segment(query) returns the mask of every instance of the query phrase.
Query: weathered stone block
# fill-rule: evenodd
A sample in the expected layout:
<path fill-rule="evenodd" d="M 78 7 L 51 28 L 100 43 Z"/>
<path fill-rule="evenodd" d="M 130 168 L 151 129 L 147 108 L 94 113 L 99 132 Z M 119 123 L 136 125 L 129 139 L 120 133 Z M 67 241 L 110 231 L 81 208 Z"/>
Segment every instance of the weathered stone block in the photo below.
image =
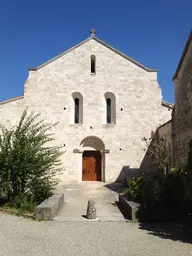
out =
<path fill-rule="evenodd" d="M 38 219 L 42 219 L 49 220 L 53 218 L 61 206 L 64 202 L 64 194 L 62 193 L 57 193 L 45 200 L 39 205 L 37 207 L 35 213 L 36 218 Z"/>
<path fill-rule="evenodd" d="M 86 215 L 87 219 L 96 219 L 97 215 L 96 217 L 96 212 L 95 201 L 91 200 L 88 201 L 87 210 L 87 214 Z"/>
<path fill-rule="evenodd" d="M 128 216 L 131 220 L 135 222 L 138 221 L 138 217 L 139 209 L 140 204 L 132 201 L 128 201 L 123 195 L 119 194 L 119 201 L 120 205 L 123 209 L 126 216 Z"/>

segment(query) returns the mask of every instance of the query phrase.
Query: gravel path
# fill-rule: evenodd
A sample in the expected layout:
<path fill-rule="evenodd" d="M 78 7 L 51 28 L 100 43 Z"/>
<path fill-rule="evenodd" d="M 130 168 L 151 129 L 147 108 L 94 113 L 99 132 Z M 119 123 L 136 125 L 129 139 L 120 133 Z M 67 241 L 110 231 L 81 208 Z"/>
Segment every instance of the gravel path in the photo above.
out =
<path fill-rule="evenodd" d="M 130 256 L 138 256 L 142 255 L 149 256 L 166 256 L 164 255 L 173 256 L 184 255 L 188 256 L 192 255 L 192 244 L 180 241 L 174 237 L 175 241 L 151 234 L 151 232 L 139 228 L 139 224 L 134 223 L 118 222 L 61 222 L 57 221 L 45 222 L 39 222 L 4 214 L 0 214 L 0 255 L 7 256 L 27 256 L 31 255 L 41 256 L 39 255 L 52 256 L 69 255 L 74 256 L 99 255 Z"/>

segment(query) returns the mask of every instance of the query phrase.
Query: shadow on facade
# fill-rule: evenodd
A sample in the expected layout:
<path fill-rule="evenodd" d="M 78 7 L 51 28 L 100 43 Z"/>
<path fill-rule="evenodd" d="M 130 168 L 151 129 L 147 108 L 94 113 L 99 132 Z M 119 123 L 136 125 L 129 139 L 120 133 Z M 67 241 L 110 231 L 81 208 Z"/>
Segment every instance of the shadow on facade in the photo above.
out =
<path fill-rule="evenodd" d="M 154 134 L 150 144 L 148 148 L 145 152 L 144 156 L 140 164 L 139 168 L 132 168 L 129 166 L 123 166 L 118 176 L 115 181 L 116 182 L 124 182 L 124 184 L 127 180 L 128 179 L 133 178 L 140 174 L 140 173 L 147 172 L 151 172 L 158 171 L 158 166 L 155 164 L 154 164 L 152 160 L 149 156 L 149 152 L 156 141 L 157 140 L 165 139 L 166 142 L 168 142 L 170 137 L 168 132 L 166 130 L 171 128 L 168 126 L 170 122 L 167 122 L 167 123 L 158 128 Z M 167 169 L 169 169 L 171 165 L 171 150 L 168 143 L 166 145 L 167 150 L 170 152 L 170 159 Z M 168 133 L 168 137 L 167 135 Z"/>
<path fill-rule="evenodd" d="M 145 172 L 157 171 L 158 169 L 158 168 L 152 161 L 149 156 L 149 151 L 150 151 L 152 146 L 155 141 L 155 140 L 160 138 L 159 131 L 159 129 L 158 128 L 154 135 L 153 139 L 152 139 L 150 144 L 148 148 L 145 152 L 144 156 L 140 164 L 139 168 L 131 168 L 128 164 L 127 166 L 123 166 L 118 176 L 115 181 L 116 182 L 123 182 L 125 183 L 128 179 L 133 178 L 140 174 L 140 173 Z"/>
<path fill-rule="evenodd" d="M 119 183 L 127 183 L 127 180 L 135 177 L 144 172 L 147 172 L 154 171 L 158 170 L 157 166 L 154 165 L 152 161 L 149 157 L 148 153 L 147 151 L 141 163 L 139 168 L 130 168 L 130 166 L 123 166 L 118 176 L 115 181 L 115 182 Z"/>
<path fill-rule="evenodd" d="M 128 166 L 123 166 L 118 176 L 115 181 L 115 182 L 119 183 L 119 182 L 123 183 L 128 180 L 127 179 L 133 178 L 138 175 L 139 171 L 139 169 L 137 168 L 131 168 Z"/>

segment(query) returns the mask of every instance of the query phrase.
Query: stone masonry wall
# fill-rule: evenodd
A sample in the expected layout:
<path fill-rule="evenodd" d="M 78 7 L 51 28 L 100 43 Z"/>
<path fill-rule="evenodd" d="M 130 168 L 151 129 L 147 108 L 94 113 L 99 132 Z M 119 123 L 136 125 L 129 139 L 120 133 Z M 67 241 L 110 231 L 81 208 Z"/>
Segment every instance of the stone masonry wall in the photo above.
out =
<path fill-rule="evenodd" d="M 172 147 L 172 120 L 171 120 L 167 122 L 158 128 L 157 132 L 158 134 L 158 138 L 161 139 L 161 138 L 166 140 L 166 148 L 168 149 L 170 156 L 169 168 L 170 167 L 172 166 L 172 156 L 173 152 Z"/>
<path fill-rule="evenodd" d="M 192 140 L 192 40 L 186 54 L 183 62 L 176 79 L 174 80 L 175 88 L 175 108 L 173 114 L 174 125 L 173 126 L 173 142 L 175 150 L 174 151 L 174 166 L 181 166 L 185 164 L 187 160 L 188 152 L 189 141 Z"/>
<path fill-rule="evenodd" d="M 4 125 L 8 128 L 10 128 L 17 124 L 20 119 L 21 116 L 24 109 L 24 101 L 23 96 L 19 96 L 19 97 L 12 98 L 12 99 L 1 102 L 0 103 L 0 124 Z"/>

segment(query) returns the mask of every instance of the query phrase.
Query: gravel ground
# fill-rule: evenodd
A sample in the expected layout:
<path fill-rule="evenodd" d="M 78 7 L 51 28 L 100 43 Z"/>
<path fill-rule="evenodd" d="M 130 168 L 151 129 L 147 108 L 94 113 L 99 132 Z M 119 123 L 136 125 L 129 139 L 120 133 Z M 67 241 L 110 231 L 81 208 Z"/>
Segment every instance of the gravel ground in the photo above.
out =
<path fill-rule="evenodd" d="M 138 256 L 142 255 L 151 256 L 173 256 L 184 255 L 188 256 L 192 255 L 192 243 L 189 243 L 188 238 L 178 233 L 172 234 L 173 229 L 166 229 L 164 230 L 157 227 L 150 227 L 145 224 L 142 228 L 139 224 L 127 222 L 61 222 L 57 221 L 45 222 L 39 222 L 4 214 L 0 214 L 0 255 L 7 256 L 24 256 L 34 255 L 38 256 L 42 255 L 51 256 L 69 255 L 74 256 L 98 255 L 133 256 L 131 255 Z"/>

